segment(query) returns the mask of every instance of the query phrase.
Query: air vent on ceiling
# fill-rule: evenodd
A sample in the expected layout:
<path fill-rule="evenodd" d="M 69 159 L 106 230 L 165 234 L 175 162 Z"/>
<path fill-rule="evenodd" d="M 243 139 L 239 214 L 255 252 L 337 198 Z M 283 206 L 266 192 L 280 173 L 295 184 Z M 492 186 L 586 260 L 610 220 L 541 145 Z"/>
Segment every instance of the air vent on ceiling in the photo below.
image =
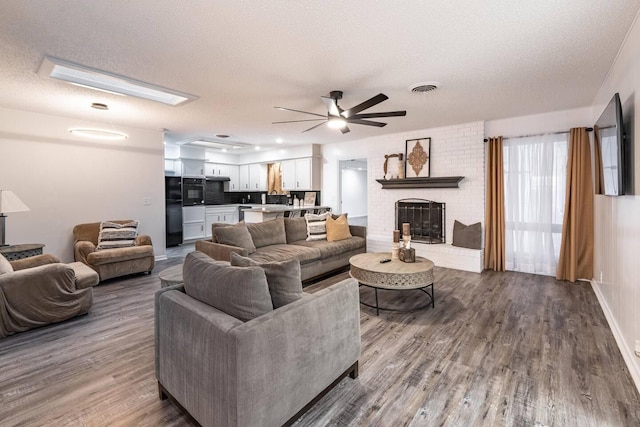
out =
<path fill-rule="evenodd" d="M 435 90 L 440 86 L 440 82 L 435 82 L 431 81 L 433 82 L 423 82 L 414 84 L 410 86 L 409 86 L 408 90 L 411 92 L 416 93 L 421 93 L 430 92 Z"/>

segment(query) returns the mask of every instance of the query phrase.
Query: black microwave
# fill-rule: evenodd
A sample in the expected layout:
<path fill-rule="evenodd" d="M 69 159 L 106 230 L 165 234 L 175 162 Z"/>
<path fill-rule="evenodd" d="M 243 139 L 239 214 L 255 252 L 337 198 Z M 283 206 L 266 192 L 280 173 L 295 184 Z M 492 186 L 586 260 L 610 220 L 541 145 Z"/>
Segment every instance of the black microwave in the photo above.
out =
<path fill-rule="evenodd" d="M 205 203 L 205 180 L 198 178 L 183 178 L 182 183 L 182 194 L 183 206 L 201 205 Z"/>

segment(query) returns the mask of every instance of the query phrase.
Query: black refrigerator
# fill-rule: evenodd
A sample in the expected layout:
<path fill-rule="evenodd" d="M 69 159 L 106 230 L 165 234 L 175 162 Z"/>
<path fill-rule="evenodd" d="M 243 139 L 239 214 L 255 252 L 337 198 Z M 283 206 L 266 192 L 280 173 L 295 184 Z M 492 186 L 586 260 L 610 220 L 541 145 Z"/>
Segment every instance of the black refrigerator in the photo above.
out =
<path fill-rule="evenodd" d="M 166 247 L 171 247 L 180 245 L 183 241 L 182 200 L 182 188 L 181 177 L 173 177 L 167 176 L 165 179 L 165 194 L 166 216 Z"/>

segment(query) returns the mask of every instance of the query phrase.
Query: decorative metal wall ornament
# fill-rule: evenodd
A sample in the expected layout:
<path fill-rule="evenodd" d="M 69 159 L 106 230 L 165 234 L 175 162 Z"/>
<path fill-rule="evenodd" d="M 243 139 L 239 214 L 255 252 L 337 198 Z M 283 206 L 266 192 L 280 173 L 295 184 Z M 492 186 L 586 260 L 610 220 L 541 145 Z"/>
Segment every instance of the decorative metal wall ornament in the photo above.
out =
<path fill-rule="evenodd" d="M 430 177 L 430 146 L 431 138 L 422 138 L 420 139 L 406 140 L 405 156 L 406 160 L 405 172 L 406 178 L 419 177 Z"/>
<path fill-rule="evenodd" d="M 383 169 L 384 175 L 384 180 L 393 179 L 404 179 L 404 170 L 403 153 L 399 153 L 397 154 L 385 155 L 385 160 Z"/>

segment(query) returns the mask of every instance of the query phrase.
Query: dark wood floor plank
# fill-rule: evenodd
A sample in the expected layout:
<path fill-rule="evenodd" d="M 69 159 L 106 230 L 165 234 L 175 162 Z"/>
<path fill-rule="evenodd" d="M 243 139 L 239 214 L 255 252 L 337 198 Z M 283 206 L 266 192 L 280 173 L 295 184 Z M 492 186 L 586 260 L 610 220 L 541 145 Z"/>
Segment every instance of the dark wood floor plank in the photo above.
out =
<path fill-rule="evenodd" d="M 362 353 L 358 380 L 344 379 L 294 425 L 299 426 L 521 426 L 640 426 L 640 399 L 590 285 L 559 282 L 549 277 L 512 273 L 485 272 L 481 274 L 435 268 L 435 307 L 406 313 L 381 312 L 379 317 L 368 307 L 361 308 Z M 95 288 L 94 305 L 88 315 L 0 340 L 0 426 L 70 425 L 75 426 L 187 426 L 192 424 L 169 400 L 159 401 L 154 375 L 153 326 L 153 294 L 160 287 L 156 272 L 181 262 L 180 257 L 158 262 L 154 273 L 112 280 Z M 408 308 L 424 304 L 424 295 L 417 292 L 382 292 L 378 295 L 384 305 Z M 312 293 L 349 276 L 342 274 L 304 288 Z M 360 291 L 362 300 L 373 301 L 373 290 L 363 287 Z"/>

